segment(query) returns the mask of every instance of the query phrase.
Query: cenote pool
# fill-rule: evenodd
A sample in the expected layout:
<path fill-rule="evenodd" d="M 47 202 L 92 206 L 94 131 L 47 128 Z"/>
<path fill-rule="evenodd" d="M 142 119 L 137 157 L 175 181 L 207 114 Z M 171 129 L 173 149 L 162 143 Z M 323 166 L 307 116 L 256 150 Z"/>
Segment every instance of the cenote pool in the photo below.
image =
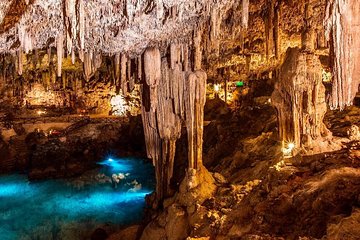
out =
<path fill-rule="evenodd" d="M 151 193 L 155 187 L 154 170 L 151 163 L 141 159 L 129 158 L 111 158 L 100 162 L 101 168 L 96 171 L 89 172 L 75 179 L 65 180 L 49 180 L 30 183 L 24 175 L 10 175 L 0 176 L 0 240 L 25 239 L 81 239 L 88 238 L 92 231 L 99 227 L 115 230 L 118 226 L 134 223 L 140 221 L 143 215 L 143 209 L 145 205 L 145 195 Z"/>

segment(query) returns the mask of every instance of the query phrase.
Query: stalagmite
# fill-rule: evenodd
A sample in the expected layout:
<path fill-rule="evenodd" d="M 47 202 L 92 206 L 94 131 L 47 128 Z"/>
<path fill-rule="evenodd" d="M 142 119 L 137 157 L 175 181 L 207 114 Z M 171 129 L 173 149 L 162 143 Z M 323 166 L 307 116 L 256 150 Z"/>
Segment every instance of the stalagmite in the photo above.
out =
<path fill-rule="evenodd" d="M 297 149 L 304 149 L 310 151 L 318 151 L 315 148 L 329 133 L 323 121 L 324 116 L 327 110 L 325 100 L 325 88 L 322 82 L 322 67 L 318 56 L 301 51 L 297 48 L 288 50 L 286 59 L 280 70 L 279 82 L 276 83 L 272 98 L 272 102 L 276 108 L 278 113 L 280 138 L 284 146 L 289 143 L 293 143 Z"/>
<path fill-rule="evenodd" d="M 359 12 L 360 6 L 360 0 L 329 0 L 327 7 L 327 14 L 325 22 L 326 36 L 331 43 L 333 70 L 332 92 L 330 102 L 330 107 L 333 109 L 343 109 L 347 106 L 351 106 L 356 95 L 360 81 L 358 76 L 360 75 L 360 16 Z"/>
<path fill-rule="evenodd" d="M 62 69 L 63 50 L 63 34 L 60 32 L 57 37 L 56 48 L 57 46 L 57 76 L 60 77 L 61 77 Z"/>

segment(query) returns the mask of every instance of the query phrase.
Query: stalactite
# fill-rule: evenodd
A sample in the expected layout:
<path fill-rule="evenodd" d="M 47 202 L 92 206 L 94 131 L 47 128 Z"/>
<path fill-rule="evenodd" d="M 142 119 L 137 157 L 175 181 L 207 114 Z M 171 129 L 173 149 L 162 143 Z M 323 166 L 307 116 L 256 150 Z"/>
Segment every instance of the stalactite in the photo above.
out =
<path fill-rule="evenodd" d="M 274 37 L 274 30 L 275 8 L 275 4 L 276 4 L 275 0 L 270 0 L 269 7 L 268 5 L 267 11 L 267 15 L 266 15 L 264 20 L 265 24 L 265 41 L 266 55 L 269 59 L 273 53 L 275 40 Z"/>
<path fill-rule="evenodd" d="M 198 29 L 194 31 L 194 40 L 193 38 L 195 50 L 194 59 L 194 70 L 200 70 L 202 67 L 202 48 L 201 43 L 202 35 L 202 31 Z"/>
<path fill-rule="evenodd" d="M 19 50 L 17 54 L 18 58 L 18 64 L 17 62 L 18 70 L 18 74 L 21 75 L 23 74 L 23 54 L 22 50 Z"/>
<path fill-rule="evenodd" d="M 128 92 L 128 87 L 127 70 L 127 65 L 128 59 L 126 55 L 125 54 L 121 54 L 121 84 L 121 88 L 123 95 L 126 95 Z"/>
<path fill-rule="evenodd" d="M 120 55 L 121 57 L 120 53 L 116 53 L 114 57 L 114 63 L 115 67 L 114 65 L 115 71 L 115 85 L 118 86 L 120 78 L 120 58 L 121 60 Z"/>
<path fill-rule="evenodd" d="M 127 0 L 126 3 L 126 10 L 128 18 L 128 22 L 131 23 L 133 20 L 135 9 L 135 8 L 134 4 L 132 0 Z"/>
<path fill-rule="evenodd" d="M 161 62 L 160 50 L 151 47 L 144 52 L 144 68 L 146 84 L 143 85 L 142 112 L 144 131 L 148 156 L 153 159 L 156 171 L 157 187 L 157 200 L 160 201 L 171 192 L 169 186 L 173 171 L 176 141 L 181 136 L 181 122 L 185 120 L 188 131 L 189 153 L 189 168 L 193 171 L 199 170 L 202 165 L 202 142 L 203 120 L 203 111 L 206 95 L 206 73 L 202 71 L 190 72 L 183 71 L 181 57 L 185 58 L 182 47 L 178 44 L 172 44 L 170 48 L 170 65 L 165 57 Z"/>
<path fill-rule="evenodd" d="M 306 51 L 313 52 L 315 51 L 315 43 L 316 41 L 315 36 L 315 31 L 313 27 L 314 16 L 313 11 L 313 2 L 309 1 L 307 1 L 305 5 L 305 14 L 304 18 L 305 26 L 304 30 L 302 34 L 302 48 L 306 50 Z"/>
<path fill-rule="evenodd" d="M 92 77 L 93 77 L 97 70 L 97 69 L 101 67 L 102 61 L 102 57 L 101 53 L 95 53 L 91 51 L 90 52 L 86 52 L 84 55 L 84 58 L 83 67 L 85 79 L 88 81 Z"/>
<path fill-rule="evenodd" d="M 275 6 L 274 13 L 274 28 L 273 32 L 274 38 L 274 45 L 275 55 L 278 60 L 280 56 L 280 45 L 281 47 L 280 40 L 281 40 L 279 32 L 280 16 L 280 8 L 281 4 L 278 2 L 277 1 Z"/>
<path fill-rule="evenodd" d="M 327 39 L 330 40 L 331 45 L 333 69 L 333 73 L 332 92 L 330 102 L 331 109 L 342 109 L 353 104 L 353 99 L 355 98 L 360 82 L 359 78 L 360 72 L 360 54 L 358 50 L 360 47 L 360 16 L 359 12 L 360 6 L 360 0 L 329 0 L 327 6 L 327 14 L 325 22 L 326 34 Z"/>
<path fill-rule="evenodd" d="M 180 45 L 178 44 L 172 43 L 170 46 L 170 65 L 171 69 L 174 69 L 176 64 L 180 62 L 181 61 L 180 58 Z"/>
<path fill-rule="evenodd" d="M 164 12 L 163 0 L 156 0 L 156 13 L 157 19 L 161 22 L 163 18 Z"/>
<path fill-rule="evenodd" d="M 197 71 L 194 73 L 190 73 L 187 78 L 186 84 L 185 95 L 186 124 L 188 136 L 188 150 L 189 168 L 192 169 L 199 170 L 202 165 L 202 154 L 203 132 L 203 115 L 204 107 L 206 99 L 206 83 L 207 77 L 205 72 L 201 71 Z"/>
<path fill-rule="evenodd" d="M 306 52 L 302 52 L 297 48 L 288 50 L 286 58 L 283 65 L 280 70 L 279 82 L 276 83 L 272 98 L 272 102 L 277 109 L 278 114 L 280 138 L 284 146 L 288 143 L 293 143 L 296 148 L 302 148 L 308 150 L 313 150 L 313 147 L 320 146 L 319 142 L 329 133 L 323 122 L 323 119 L 327 110 L 325 99 L 325 88 L 322 82 L 322 67 L 318 56 Z"/>
<path fill-rule="evenodd" d="M 140 55 L 137 60 L 137 71 L 138 81 L 141 82 L 143 76 L 142 72 L 143 72 L 142 56 Z"/>
<path fill-rule="evenodd" d="M 63 50 L 63 33 L 62 35 L 61 31 L 57 37 L 57 41 L 56 45 L 57 49 L 57 76 L 60 77 L 61 77 L 62 69 Z"/>
<path fill-rule="evenodd" d="M 183 70 L 185 71 L 189 71 L 189 48 L 188 44 L 183 44 L 182 49 L 183 47 L 182 54 L 182 60 Z"/>
<path fill-rule="evenodd" d="M 210 53 L 214 50 L 217 57 L 219 56 L 220 48 L 220 27 L 222 19 L 221 16 L 221 11 L 215 8 L 212 8 L 211 13 L 210 20 L 211 18 L 210 24 L 211 22 L 210 33 L 210 44 L 207 46 L 211 48 L 206 50 Z"/>
<path fill-rule="evenodd" d="M 71 58 L 72 64 L 75 64 L 76 59 L 75 52 L 73 49 L 71 52 Z"/>
<path fill-rule="evenodd" d="M 85 48 L 85 15 L 84 4 L 84 0 L 78 0 L 78 5 L 79 27 L 79 32 L 80 48 L 81 53 Z"/>
<path fill-rule="evenodd" d="M 32 39 L 25 31 L 24 40 L 23 47 L 26 54 L 27 54 L 31 51 L 33 50 L 33 44 Z"/>
<path fill-rule="evenodd" d="M 147 84 L 150 88 L 150 102 L 152 111 L 155 112 L 157 104 L 157 87 L 160 81 L 161 75 L 161 57 L 159 49 L 155 48 L 150 48 L 145 51 L 144 56 L 144 65 L 145 79 Z"/>
<path fill-rule="evenodd" d="M 49 67 L 51 63 L 51 56 L 52 58 L 51 53 L 51 47 L 50 46 L 47 50 L 48 60 Z"/>
<path fill-rule="evenodd" d="M 127 71 L 128 87 L 128 91 L 131 93 L 133 90 L 135 86 L 134 77 L 134 75 L 132 71 L 132 66 L 133 60 L 131 60 L 129 59 L 127 63 Z"/>
<path fill-rule="evenodd" d="M 246 29 L 248 28 L 249 14 L 249 0 L 242 0 L 242 19 L 241 24 L 242 28 Z"/>
<path fill-rule="evenodd" d="M 84 72 L 85 78 L 87 81 L 91 78 L 93 72 L 92 67 L 92 54 L 93 56 L 92 52 L 88 53 L 86 52 L 84 55 L 84 64 L 83 62 L 84 70 L 83 68 Z"/>
<path fill-rule="evenodd" d="M 167 194 L 169 191 L 169 187 L 171 178 L 173 173 L 173 169 L 175 153 L 175 148 L 176 140 L 180 137 L 181 133 L 181 121 L 179 115 L 178 116 L 174 110 L 173 101 L 169 89 L 170 84 L 177 81 L 181 80 L 183 79 L 173 79 L 165 72 L 169 72 L 167 61 L 163 60 L 161 67 L 162 71 L 162 75 L 158 89 L 158 98 L 156 114 L 157 124 L 160 137 L 162 141 L 162 161 L 165 163 L 162 170 L 162 181 L 167 183 L 163 186 Z"/>

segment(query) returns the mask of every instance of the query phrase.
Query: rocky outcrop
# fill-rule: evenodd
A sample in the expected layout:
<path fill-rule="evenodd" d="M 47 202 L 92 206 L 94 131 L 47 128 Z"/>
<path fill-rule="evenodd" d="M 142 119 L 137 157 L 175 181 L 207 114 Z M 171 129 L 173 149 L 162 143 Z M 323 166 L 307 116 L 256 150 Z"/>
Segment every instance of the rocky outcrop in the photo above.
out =
<path fill-rule="evenodd" d="M 51 178 L 70 177 L 81 174 L 87 170 L 95 168 L 97 162 L 111 152 L 119 156 L 136 156 L 145 157 L 145 153 L 142 127 L 140 118 L 131 118 L 130 122 L 118 120 L 107 123 L 98 118 L 91 123 L 90 120 L 77 122 L 73 124 L 65 123 L 49 123 L 37 125 L 26 124 L 25 130 L 30 130 L 21 135 L 11 134 L 11 129 L 6 132 L 8 139 L 0 141 L 0 151 L 1 155 L 0 164 L 2 173 L 7 173 L 13 171 L 27 172 L 30 179 L 42 179 Z M 16 121 L 13 125 L 19 125 Z M 35 128 L 35 131 L 29 131 Z"/>
<path fill-rule="evenodd" d="M 342 239 L 355 240 L 359 239 L 360 233 L 358 226 L 360 225 L 360 210 L 358 209 L 354 209 L 350 216 L 342 218 L 337 224 L 331 224 L 327 229 L 327 238 L 329 239 L 340 240 Z"/>

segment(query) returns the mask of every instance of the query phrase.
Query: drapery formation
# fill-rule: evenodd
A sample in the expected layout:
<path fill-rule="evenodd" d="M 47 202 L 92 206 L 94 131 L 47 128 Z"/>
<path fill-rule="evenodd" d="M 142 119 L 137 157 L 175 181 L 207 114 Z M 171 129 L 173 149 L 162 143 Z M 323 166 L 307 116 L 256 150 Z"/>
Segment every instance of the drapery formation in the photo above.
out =
<path fill-rule="evenodd" d="M 188 48 L 187 44 L 172 44 L 170 47 L 170 64 L 166 58 L 162 58 L 159 48 L 148 48 L 144 54 L 144 64 L 145 82 L 143 86 L 142 115 L 148 157 L 152 159 L 155 166 L 157 183 L 156 192 L 156 197 L 157 201 L 161 201 L 166 196 L 171 193 L 170 185 L 170 181 L 173 174 L 176 141 L 181 135 L 181 127 L 184 122 L 187 129 L 188 141 L 188 168 L 194 170 L 198 170 L 202 165 L 203 117 L 203 109 L 205 104 L 206 94 L 206 73 L 200 70 L 194 71 L 187 71 L 182 69 L 190 69 L 189 63 Z"/>
<path fill-rule="evenodd" d="M 358 91 L 360 70 L 360 0 L 329 0 L 327 7 L 327 15 L 325 21 L 326 35 L 331 44 L 332 56 L 333 77 L 332 92 L 330 102 L 330 107 L 333 109 L 343 109 L 347 106 L 351 106 Z"/>
<path fill-rule="evenodd" d="M 285 146 L 288 143 L 293 143 L 296 148 L 310 149 L 314 145 L 318 144 L 317 141 L 326 135 L 327 131 L 323 119 L 327 109 L 325 99 L 325 88 L 322 82 L 322 70 L 319 58 L 314 54 L 303 52 L 297 48 L 289 49 L 283 65 L 280 70 L 279 82 L 276 83 L 272 98 L 272 104 L 276 107 L 278 114 L 280 139 Z"/>

